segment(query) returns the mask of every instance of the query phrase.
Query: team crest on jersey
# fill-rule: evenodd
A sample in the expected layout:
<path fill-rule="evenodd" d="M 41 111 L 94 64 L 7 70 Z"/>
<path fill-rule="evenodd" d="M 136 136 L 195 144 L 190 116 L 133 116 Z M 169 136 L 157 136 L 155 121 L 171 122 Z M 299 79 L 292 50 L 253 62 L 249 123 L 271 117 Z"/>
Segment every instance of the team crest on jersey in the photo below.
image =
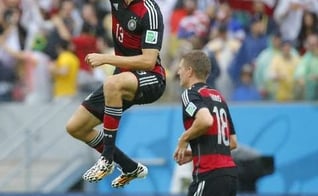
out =
<path fill-rule="evenodd" d="M 132 18 L 128 21 L 128 25 L 127 25 L 129 30 L 132 31 L 134 31 L 135 30 L 137 25 L 136 18 Z"/>
<path fill-rule="evenodd" d="M 194 114 L 197 108 L 195 105 L 195 103 L 194 105 L 191 101 L 186 108 L 185 111 L 192 117 Z"/>
<path fill-rule="evenodd" d="M 146 35 L 145 42 L 151 44 L 157 44 L 158 40 L 158 33 L 157 31 L 147 30 Z"/>

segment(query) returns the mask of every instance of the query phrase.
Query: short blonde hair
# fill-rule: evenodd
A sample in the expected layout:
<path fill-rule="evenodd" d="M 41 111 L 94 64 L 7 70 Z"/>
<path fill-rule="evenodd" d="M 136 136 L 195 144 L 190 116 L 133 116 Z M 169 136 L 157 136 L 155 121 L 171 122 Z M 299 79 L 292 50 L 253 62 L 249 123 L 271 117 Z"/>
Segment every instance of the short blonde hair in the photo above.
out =
<path fill-rule="evenodd" d="M 206 80 L 211 70 L 211 63 L 209 58 L 206 53 L 201 50 L 193 50 L 183 55 L 182 59 L 184 60 L 184 64 L 192 68 L 195 74 L 198 78 L 199 79 Z"/>

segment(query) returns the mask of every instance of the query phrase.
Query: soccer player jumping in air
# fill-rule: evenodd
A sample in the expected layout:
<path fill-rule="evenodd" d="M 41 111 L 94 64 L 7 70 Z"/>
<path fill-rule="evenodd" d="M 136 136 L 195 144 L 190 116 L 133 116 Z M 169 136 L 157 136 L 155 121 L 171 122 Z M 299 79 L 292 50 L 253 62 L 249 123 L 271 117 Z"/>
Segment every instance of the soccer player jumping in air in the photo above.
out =
<path fill-rule="evenodd" d="M 129 183 L 133 179 L 143 177 L 147 175 L 147 167 L 134 161 L 122 152 L 115 144 L 117 131 L 122 113 L 131 106 L 137 104 L 146 104 L 151 103 L 159 99 L 162 95 L 165 89 L 166 84 L 165 80 L 165 70 L 161 64 L 159 53 L 161 49 L 164 27 L 162 15 L 159 7 L 154 0 L 110 0 L 112 19 L 112 34 L 114 45 L 115 55 L 93 53 L 86 55 L 86 61 L 94 68 L 104 64 L 110 64 L 116 66 L 114 74 L 106 78 L 102 86 L 88 96 L 67 123 L 67 130 L 69 134 L 101 152 L 101 156 L 97 162 L 83 175 L 83 179 L 92 182 L 96 182 L 113 172 L 116 163 L 122 168 L 122 174 L 112 181 L 112 187 L 122 187 Z M 104 129 L 99 131 L 93 128 L 103 122 Z"/>

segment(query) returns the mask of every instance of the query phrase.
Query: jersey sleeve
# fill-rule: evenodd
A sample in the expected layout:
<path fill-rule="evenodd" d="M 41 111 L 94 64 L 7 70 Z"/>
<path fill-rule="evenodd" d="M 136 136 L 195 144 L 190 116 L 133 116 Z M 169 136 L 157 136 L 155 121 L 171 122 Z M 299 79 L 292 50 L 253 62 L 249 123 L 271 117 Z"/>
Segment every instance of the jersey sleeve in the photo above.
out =
<path fill-rule="evenodd" d="M 189 90 L 185 90 L 182 95 L 182 101 L 184 113 L 189 117 L 194 117 L 198 111 L 202 108 L 205 108 L 206 106 L 202 98 L 197 92 Z"/>
<path fill-rule="evenodd" d="M 142 34 L 142 48 L 147 49 L 156 49 L 160 50 L 162 46 L 163 35 L 164 29 L 163 18 L 160 10 L 158 6 L 154 5 L 151 1 L 145 1 L 145 5 L 147 9 L 147 11 L 143 18 L 143 26 L 144 26 Z"/>

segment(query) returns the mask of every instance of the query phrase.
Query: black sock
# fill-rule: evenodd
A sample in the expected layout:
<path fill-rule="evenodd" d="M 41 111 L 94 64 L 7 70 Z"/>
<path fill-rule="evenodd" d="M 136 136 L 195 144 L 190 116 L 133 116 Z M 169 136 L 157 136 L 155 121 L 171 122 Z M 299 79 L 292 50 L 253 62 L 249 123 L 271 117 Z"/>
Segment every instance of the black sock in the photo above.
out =
<path fill-rule="evenodd" d="M 105 130 L 104 128 L 104 136 L 103 140 L 104 144 L 104 149 L 102 153 L 102 157 L 103 155 L 107 160 L 112 161 L 114 160 L 115 144 L 117 131 L 113 131 Z"/>
<path fill-rule="evenodd" d="M 119 164 L 122 169 L 123 172 L 125 173 L 134 171 L 137 168 L 138 164 L 121 151 L 117 146 L 114 152 L 114 160 L 115 160 L 117 164 Z"/>

